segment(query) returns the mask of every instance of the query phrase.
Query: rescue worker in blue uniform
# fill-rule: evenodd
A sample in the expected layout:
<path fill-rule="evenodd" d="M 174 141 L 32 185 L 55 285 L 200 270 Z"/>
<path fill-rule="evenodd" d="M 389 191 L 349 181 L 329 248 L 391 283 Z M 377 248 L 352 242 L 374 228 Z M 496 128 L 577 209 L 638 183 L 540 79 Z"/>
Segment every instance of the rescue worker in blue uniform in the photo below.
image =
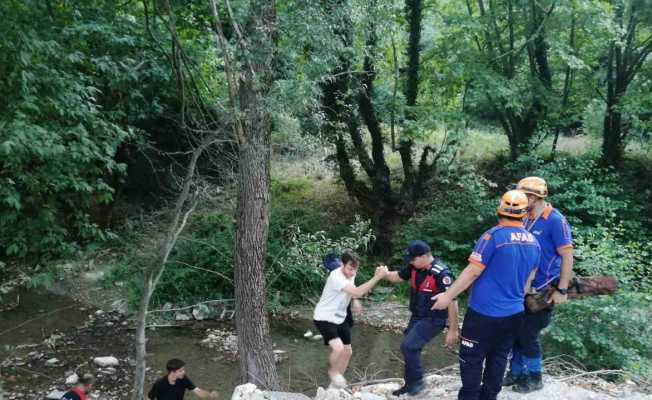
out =
<path fill-rule="evenodd" d="M 401 349 L 404 359 L 404 386 L 393 392 L 396 397 L 403 394 L 416 395 L 423 389 L 423 368 L 421 362 L 421 351 L 425 345 L 448 325 L 448 331 L 446 337 L 446 344 L 450 346 L 458 342 L 459 331 L 457 302 L 453 302 L 442 310 L 432 310 L 432 295 L 446 291 L 453 282 L 454 278 L 450 270 L 437 258 L 433 257 L 431 249 L 428 244 L 420 240 L 414 240 L 409 243 L 405 257 L 407 265 L 398 271 L 391 271 L 384 277 L 389 281 L 395 283 L 410 281 L 410 298 L 409 307 L 412 314 L 401 343 Z"/>
<path fill-rule="evenodd" d="M 517 335 L 512 353 L 510 371 L 504 379 L 504 386 L 514 385 L 513 390 L 522 393 L 528 393 L 542 388 L 542 351 L 540 333 L 551 321 L 554 304 L 561 304 L 567 301 L 567 290 L 571 278 L 573 261 L 571 229 L 566 219 L 560 212 L 545 201 L 548 191 L 546 181 L 539 177 L 527 177 L 518 182 L 517 189 L 525 193 L 528 199 L 528 216 L 524 221 L 526 229 L 536 237 L 541 247 L 541 257 L 532 286 L 532 291 L 545 291 L 550 289 L 550 299 L 551 307 L 533 313 L 526 309 L 522 328 Z"/>
<path fill-rule="evenodd" d="M 451 287 L 446 291 L 433 297 L 435 310 L 445 309 L 461 293 L 471 286 L 471 294 L 461 333 L 459 357 L 462 386 L 458 394 L 458 400 L 495 400 L 500 391 L 509 353 L 513 345 L 514 338 L 521 324 L 524 308 L 523 299 L 526 288 L 533 276 L 539 260 L 540 250 L 537 240 L 524 228 L 522 220 L 527 213 L 527 197 L 522 192 L 513 190 L 503 194 L 498 210 L 499 224 L 482 234 L 469 258 L 469 263 Z"/>

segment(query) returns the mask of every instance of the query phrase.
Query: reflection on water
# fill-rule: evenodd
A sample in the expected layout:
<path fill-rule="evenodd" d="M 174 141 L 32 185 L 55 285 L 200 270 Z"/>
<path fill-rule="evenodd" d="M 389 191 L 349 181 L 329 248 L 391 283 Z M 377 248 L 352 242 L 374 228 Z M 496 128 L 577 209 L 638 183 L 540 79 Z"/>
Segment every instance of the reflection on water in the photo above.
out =
<path fill-rule="evenodd" d="M 63 331 L 79 325 L 85 321 L 91 312 L 69 298 L 49 293 L 44 290 L 22 290 L 18 293 L 19 297 L 19 306 L 12 310 L 0 313 L 0 342 L 3 346 L 8 345 L 13 346 L 21 344 L 38 343 L 55 331 Z M 15 294 L 2 297 L 4 301 L 15 300 Z"/>

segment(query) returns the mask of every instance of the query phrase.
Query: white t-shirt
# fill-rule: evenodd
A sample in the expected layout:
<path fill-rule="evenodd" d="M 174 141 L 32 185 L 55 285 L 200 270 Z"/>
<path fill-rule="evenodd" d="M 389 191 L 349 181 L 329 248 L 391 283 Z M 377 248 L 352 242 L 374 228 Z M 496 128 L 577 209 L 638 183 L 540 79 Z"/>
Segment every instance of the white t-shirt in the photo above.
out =
<path fill-rule="evenodd" d="M 347 313 L 347 308 L 351 300 L 352 296 L 343 290 L 346 286 L 351 285 L 355 286 L 355 275 L 349 279 L 344 275 L 341 267 L 334 270 L 330 273 L 319 301 L 314 311 L 313 319 L 317 321 L 325 321 L 339 325 L 345 321 Z"/>

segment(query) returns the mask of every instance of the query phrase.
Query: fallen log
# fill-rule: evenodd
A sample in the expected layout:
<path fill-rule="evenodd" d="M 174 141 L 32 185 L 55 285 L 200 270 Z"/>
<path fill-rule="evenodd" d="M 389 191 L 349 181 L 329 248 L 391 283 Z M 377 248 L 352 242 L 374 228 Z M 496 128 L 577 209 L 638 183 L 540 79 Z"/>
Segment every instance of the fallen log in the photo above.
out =
<path fill-rule="evenodd" d="M 606 276 L 590 276 L 588 277 L 574 277 L 569 284 L 568 291 L 568 299 L 570 300 L 585 297 L 600 295 L 614 294 L 618 286 L 616 277 Z M 530 312 L 537 312 L 553 306 L 550 300 L 556 288 L 551 285 L 542 290 L 525 296 L 525 305 Z"/>

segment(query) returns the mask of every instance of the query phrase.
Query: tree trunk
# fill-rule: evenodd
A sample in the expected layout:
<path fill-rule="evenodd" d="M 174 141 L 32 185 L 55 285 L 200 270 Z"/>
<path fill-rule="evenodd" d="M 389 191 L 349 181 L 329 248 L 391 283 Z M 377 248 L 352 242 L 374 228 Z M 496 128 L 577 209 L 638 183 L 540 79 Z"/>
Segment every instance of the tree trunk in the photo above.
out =
<path fill-rule="evenodd" d="M 603 128 L 602 159 L 603 165 L 613 166 L 617 168 L 621 166 L 623 158 L 624 147 L 623 145 L 621 128 L 622 126 L 622 117 L 620 112 L 615 109 L 617 102 L 614 104 L 608 104 L 604 119 Z"/>
<path fill-rule="evenodd" d="M 136 357 L 136 362 L 133 400 L 142 400 L 144 397 L 144 388 L 146 369 L 146 318 L 152 293 L 152 277 L 150 273 L 147 273 L 142 291 L 139 308 L 137 316 L 137 326 L 135 335 Z"/>
<path fill-rule="evenodd" d="M 239 156 L 238 208 L 237 215 L 238 222 L 236 238 L 235 273 L 236 322 L 241 378 L 242 382 L 251 382 L 264 389 L 279 389 L 279 384 L 273 357 L 269 325 L 265 308 L 266 285 L 264 269 L 266 259 L 270 204 L 270 124 L 267 116 L 263 116 L 258 102 L 250 97 L 251 93 L 245 89 L 240 92 L 244 101 L 252 108 L 248 111 L 245 128 L 248 132 L 248 142 L 241 144 Z"/>
<path fill-rule="evenodd" d="M 247 39 L 246 45 L 242 41 L 244 66 L 238 88 L 242 130 L 239 137 L 239 168 L 236 242 L 235 247 L 235 278 L 236 324 L 241 378 L 242 382 L 250 382 L 265 390 L 276 390 L 280 387 L 273 356 L 270 332 L 265 306 L 266 296 L 265 269 L 270 209 L 271 118 L 265 101 L 273 82 L 273 67 L 276 53 L 274 37 L 275 1 L 252 1 L 245 35 Z"/>

